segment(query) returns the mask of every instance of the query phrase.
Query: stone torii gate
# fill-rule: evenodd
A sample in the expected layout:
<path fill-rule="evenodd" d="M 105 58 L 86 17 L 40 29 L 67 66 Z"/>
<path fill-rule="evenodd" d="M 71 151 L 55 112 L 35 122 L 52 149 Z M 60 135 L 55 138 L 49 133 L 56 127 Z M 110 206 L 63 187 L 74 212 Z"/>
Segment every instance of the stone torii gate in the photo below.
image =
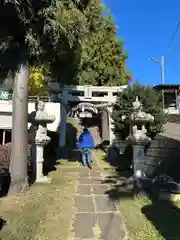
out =
<path fill-rule="evenodd" d="M 113 124 L 111 116 L 112 112 L 112 106 L 116 101 L 118 93 L 123 91 L 128 85 L 120 86 L 115 86 L 111 87 L 107 86 L 80 86 L 68 85 L 62 86 L 58 83 L 52 81 L 47 84 L 53 96 L 54 100 L 61 102 L 61 118 L 59 143 L 59 147 L 64 147 L 66 139 L 65 140 L 66 132 L 66 124 L 68 112 L 68 103 L 73 102 L 77 102 L 77 105 L 71 111 L 75 111 L 79 109 L 83 110 L 87 109 L 90 112 L 97 114 L 101 111 L 102 116 L 101 123 L 103 130 L 109 128 L 109 134 L 105 134 L 102 136 L 102 140 L 108 140 L 112 144 L 115 138 L 113 131 Z M 102 131 L 102 133 L 106 133 L 108 131 Z"/>
<path fill-rule="evenodd" d="M 97 117 L 98 117 L 99 114 L 99 118 L 101 115 L 101 138 L 102 142 L 106 141 L 110 141 L 110 139 L 111 137 L 113 142 L 113 136 L 110 135 L 111 133 L 109 124 L 111 124 L 111 118 L 110 112 L 112 105 L 112 103 L 93 104 L 94 103 L 85 102 L 81 102 L 83 103 L 80 103 L 71 109 L 71 114 L 80 118 L 93 118 L 93 115 Z"/>

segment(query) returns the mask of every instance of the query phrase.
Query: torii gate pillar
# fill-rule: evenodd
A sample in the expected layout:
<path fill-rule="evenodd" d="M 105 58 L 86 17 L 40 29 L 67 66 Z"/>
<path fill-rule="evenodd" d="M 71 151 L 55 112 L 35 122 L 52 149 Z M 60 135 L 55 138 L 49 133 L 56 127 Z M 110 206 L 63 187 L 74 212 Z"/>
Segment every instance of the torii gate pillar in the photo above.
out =
<path fill-rule="evenodd" d="M 109 132 L 109 115 L 108 111 L 104 110 L 103 112 L 102 110 L 101 117 L 101 136 L 102 142 L 109 141 L 110 136 L 108 135 L 110 135 Z"/>
<path fill-rule="evenodd" d="M 60 118 L 61 118 L 59 130 L 59 147 L 60 149 L 64 147 L 65 147 L 66 143 L 66 131 L 67 115 L 67 105 L 68 99 L 67 101 L 68 92 L 67 90 L 63 90 L 63 94 L 62 94 L 63 96 L 62 101 L 60 105 L 61 106 L 60 113 Z"/>
<path fill-rule="evenodd" d="M 113 143 L 115 139 L 115 135 L 113 129 L 114 128 L 113 123 L 112 114 L 113 108 L 111 105 L 109 108 L 108 106 L 108 111 L 109 115 L 108 113 L 109 119 L 109 137 L 110 145 L 113 144 Z"/>
<path fill-rule="evenodd" d="M 61 148 L 65 146 L 66 140 L 66 126 L 67 116 L 67 112 L 65 107 L 62 103 L 61 105 L 61 112 L 60 110 L 61 119 L 59 131 L 59 147 Z"/>

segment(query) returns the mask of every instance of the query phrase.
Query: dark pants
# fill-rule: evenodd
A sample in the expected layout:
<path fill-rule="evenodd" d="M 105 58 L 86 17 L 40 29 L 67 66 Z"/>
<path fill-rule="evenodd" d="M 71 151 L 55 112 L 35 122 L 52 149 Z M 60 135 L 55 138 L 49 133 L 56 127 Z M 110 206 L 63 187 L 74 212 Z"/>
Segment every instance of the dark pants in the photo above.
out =
<path fill-rule="evenodd" d="M 81 151 L 82 163 L 85 167 L 87 163 L 88 166 L 90 166 L 92 162 L 92 156 L 91 149 L 82 149 Z"/>

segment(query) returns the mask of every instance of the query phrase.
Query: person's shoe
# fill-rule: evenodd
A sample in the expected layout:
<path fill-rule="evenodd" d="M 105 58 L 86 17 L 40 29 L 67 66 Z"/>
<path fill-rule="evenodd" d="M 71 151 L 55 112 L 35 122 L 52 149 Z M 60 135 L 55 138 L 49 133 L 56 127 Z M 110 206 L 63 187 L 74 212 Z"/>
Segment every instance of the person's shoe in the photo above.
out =
<path fill-rule="evenodd" d="M 92 169 L 92 165 L 90 164 L 88 164 L 89 169 Z"/>

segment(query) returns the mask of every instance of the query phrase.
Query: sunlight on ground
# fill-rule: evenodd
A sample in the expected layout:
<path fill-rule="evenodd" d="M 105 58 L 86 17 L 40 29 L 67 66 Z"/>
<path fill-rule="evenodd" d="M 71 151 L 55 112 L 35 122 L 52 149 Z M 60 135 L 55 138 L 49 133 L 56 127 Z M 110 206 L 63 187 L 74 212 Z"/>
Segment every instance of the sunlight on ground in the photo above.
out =
<path fill-rule="evenodd" d="M 145 198 L 137 199 L 139 198 L 131 199 L 133 198 L 128 198 L 117 200 L 117 204 L 119 209 L 123 216 L 129 232 L 130 240 L 151 240 L 153 239 L 160 240 L 164 239 L 158 232 L 155 228 L 147 219 L 141 212 L 141 208 L 146 205 L 150 203 L 150 201 L 148 198 L 144 197 Z M 102 168 L 106 168 L 110 167 L 109 163 L 108 162 L 103 160 L 105 156 L 105 153 L 100 150 L 95 152 L 97 159 L 98 157 L 98 162 Z"/>
<path fill-rule="evenodd" d="M 144 197 L 139 199 L 137 198 L 131 199 L 133 198 L 128 198 L 121 200 L 121 199 L 117 201 L 117 206 L 118 204 L 119 209 L 123 216 L 129 232 L 130 240 L 151 240 L 153 239 L 160 240 L 164 239 L 159 233 L 151 222 L 147 220 L 145 216 L 141 211 L 141 209 L 145 206 L 150 204 L 151 202 L 148 198 Z M 96 150 L 94 150 L 94 157 L 98 165 L 102 168 L 107 170 L 108 169 L 114 176 L 115 172 L 106 159 L 106 153 L 103 151 L 99 149 Z M 71 124 L 79 130 L 79 129 L 78 125 L 76 121 L 71 120 Z"/>
<path fill-rule="evenodd" d="M 7 221 L 7 225 L 3 227 L 2 231 L 0 233 L 0 239 L 12 240 L 35 239 L 33 240 L 60 239 L 65 240 L 68 235 L 69 225 L 71 220 L 72 214 L 72 200 L 75 189 L 75 182 L 76 184 L 75 176 L 69 174 L 68 169 L 62 168 L 58 166 L 56 171 L 52 172 L 50 175 L 52 178 L 52 184 L 39 184 L 35 185 L 29 189 L 29 191 L 16 197 L 6 197 L 0 201 L 0 213 L 2 218 Z"/>
<path fill-rule="evenodd" d="M 142 207 L 150 204 L 150 200 L 146 198 L 136 198 L 134 199 L 127 199 L 119 200 L 118 205 L 119 209 L 121 212 L 125 220 L 125 222 L 128 228 L 129 234 L 131 240 L 151 240 L 153 239 L 160 240 L 164 239 L 155 228 L 147 219 L 142 213 L 141 211 Z"/>
<path fill-rule="evenodd" d="M 119 210 L 122 214 L 124 218 L 126 225 L 128 229 L 130 240 L 150 240 L 154 239 L 159 240 L 165 240 L 169 239 L 176 240 L 180 239 L 180 230 L 179 226 L 180 218 L 179 203 L 173 204 L 172 202 L 162 201 L 156 201 L 152 203 L 150 199 L 142 196 L 138 198 L 139 197 L 134 197 L 128 192 L 124 191 L 121 187 L 117 187 L 116 190 L 116 200 Z M 107 168 L 107 162 L 103 160 L 105 153 L 100 151 L 95 153 L 97 158 L 99 158 L 98 162 L 102 168 Z M 121 185 L 121 174 L 119 173 L 115 178 L 119 186 Z M 112 176 L 107 180 L 114 179 L 115 171 L 113 173 L 111 168 L 110 172 Z M 113 187 L 113 191 L 115 191 Z"/>
<path fill-rule="evenodd" d="M 106 155 L 105 152 L 102 151 L 102 150 L 96 149 L 98 150 L 94 150 L 96 161 L 98 165 L 102 168 L 111 168 L 112 170 L 112 168 L 109 164 L 105 159 Z"/>
<path fill-rule="evenodd" d="M 70 162 L 69 160 L 65 159 L 60 159 L 59 161 L 61 165 L 61 167 L 66 166 L 64 167 L 69 167 L 67 166 L 72 167 L 80 167 L 81 165 L 78 161 L 74 162 L 75 161 Z"/>
<path fill-rule="evenodd" d="M 78 155 L 76 150 L 70 147 L 67 155 L 65 159 L 57 160 L 56 171 L 52 171 L 49 175 L 52 179 L 52 184 L 35 184 L 25 193 L 15 197 L 7 197 L 0 199 L 0 215 L 3 220 L 7 221 L 7 223 L 0 232 L 0 239 L 4 240 L 48 240 L 52 239 L 63 240 L 67 239 L 73 212 L 73 199 L 76 188 L 77 173 L 73 172 L 70 173 L 69 168 L 75 167 L 79 167 L 80 163 L 77 161 Z M 152 202 L 146 197 L 134 198 L 120 187 L 116 187 L 116 200 L 118 208 L 124 218 L 129 234 L 129 240 L 167 240 L 169 239 L 176 240 L 180 239 L 180 230 L 179 226 L 180 218 L 180 211 L 179 209 L 180 203 L 175 204 L 164 202 Z M 107 175 L 107 181 L 111 181 L 115 180 L 116 183 L 120 184 L 122 177 L 121 172 L 117 174 L 114 168 L 110 166 L 105 157 L 106 153 L 99 149 L 94 150 L 94 159 Z M 71 124 L 68 134 L 67 143 L 72 139 L 72 133 L 74 133 L 75 140 L 70 143 L 76 143 L 76 138 L 81 130 L 77 122 L 72 120 L 68 123 Z M 95 229 L 99 234 L 98 229 Z"/>

